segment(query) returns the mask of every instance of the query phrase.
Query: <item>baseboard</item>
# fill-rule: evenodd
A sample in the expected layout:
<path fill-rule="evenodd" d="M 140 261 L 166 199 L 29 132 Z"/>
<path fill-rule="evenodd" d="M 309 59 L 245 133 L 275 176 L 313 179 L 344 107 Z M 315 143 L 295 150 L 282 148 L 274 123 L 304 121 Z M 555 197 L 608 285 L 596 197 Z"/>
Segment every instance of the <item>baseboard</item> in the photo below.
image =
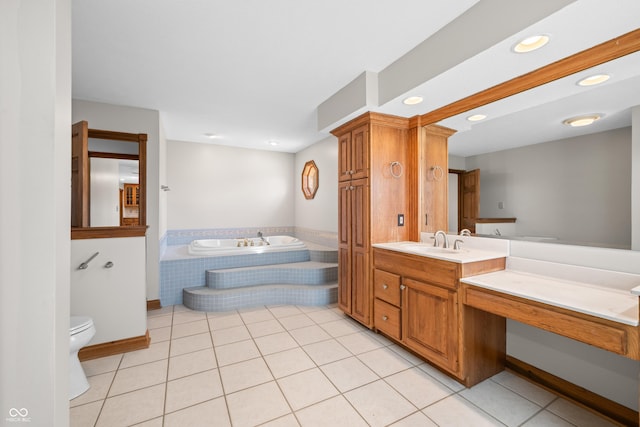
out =
<path fill-rule="evenodd" d="M 78 354 L 79 360 L 84 361 L 112 355 L 148 348 L 150 343 L 150 337 L 148 329 L 145 335 L 109 342 L 88 346 L 81 349 Z"/>
<path fill-rule="evenodd" d="M 511 356 L 507 356 L 506 364 L 506 368 L 519 375 L 547 389 L 563 396 L 589 409 L 594 410 L 603 415 L 613 420 L 626 426 L 633 426 L 637 427 L 639 424 L 639 413 L 633 410 L 556 376 L 526 363 Z"/>
<path fill-rule="evenodd" d="M 155 310 L 163 308 L 162 307 L 159 299 L 155 299 L 157 300 L 147 300 L 147 311 Z"/>

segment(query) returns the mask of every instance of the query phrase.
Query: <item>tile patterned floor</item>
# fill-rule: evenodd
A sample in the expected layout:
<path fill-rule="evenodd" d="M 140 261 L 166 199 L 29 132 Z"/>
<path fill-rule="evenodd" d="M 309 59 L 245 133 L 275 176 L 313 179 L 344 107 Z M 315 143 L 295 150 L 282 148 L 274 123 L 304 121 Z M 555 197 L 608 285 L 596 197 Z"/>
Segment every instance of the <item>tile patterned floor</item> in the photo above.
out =
<path fill-rule="evenodd" d="M 91 387 L 89 391 L 70 402 L 71 426 L 117 427 L 134 425 L 151 427 L 248 426 L 406 426 L 614 426 L 610 422 L 508 372 L 502 372 L 469 390 L 383 337 L 372 332 L 345 316 L 335 307 L 271 306 L 220 313 L 194 312 L 182 306 L 170 306 L 147 313 L 152 345 L 146 349 L 83 362 Z"/>

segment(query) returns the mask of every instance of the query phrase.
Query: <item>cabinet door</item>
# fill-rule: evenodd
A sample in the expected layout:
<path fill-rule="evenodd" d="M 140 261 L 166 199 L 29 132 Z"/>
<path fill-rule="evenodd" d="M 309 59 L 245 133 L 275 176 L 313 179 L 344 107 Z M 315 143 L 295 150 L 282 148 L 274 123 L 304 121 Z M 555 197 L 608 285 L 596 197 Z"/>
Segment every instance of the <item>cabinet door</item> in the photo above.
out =
<path fill-rule="evenodd" d="M 407 346 L 436 364 L 454 373 L 458 372 L 458 332 L 457 295 L 456 291 L 405 278 L 402 283 L 406 286 L 403 292 L 403 304 L 402 308 L 403 324 L 403 340 Z"/>
<path fill-rule="evenodd" d="M 369 125 L 367 124 L 353 130 L 351 134 L 351 161 L 352 179 L 358 179 L 369 177 Z"/>
<path fill-rule="evenodd" d="M 367 179 L 352 180 L 349 188 L 351 211 L 350 243 L 351 257 L 352 316 L 369 327 L 371 318 L 370 314 L 372 297 L 370 282 L 369 243 L 369 184 Z"/>
<path fill-rule="evenodd" d="M 353 249 L 351 259 L 352 266 L 351 279 L 351 285 L 352 289 L 351 296 L 351 316 L 357 320 L 370 327 L 371 314 L 370 316 L 372 295 L 370 288 L 369 275 L 370 277 L 369 253 Z"/>
<path fill-rule="evenodd" d="M 339 181 L 351 180 L 352 174 L 352 166 L 351 153 L 352 155 L 351 140 L 352 134 L 349 132 L 339 137 L 338 141 L 339 147 L 338 160 L 339 166 L 338 164 Z"/>

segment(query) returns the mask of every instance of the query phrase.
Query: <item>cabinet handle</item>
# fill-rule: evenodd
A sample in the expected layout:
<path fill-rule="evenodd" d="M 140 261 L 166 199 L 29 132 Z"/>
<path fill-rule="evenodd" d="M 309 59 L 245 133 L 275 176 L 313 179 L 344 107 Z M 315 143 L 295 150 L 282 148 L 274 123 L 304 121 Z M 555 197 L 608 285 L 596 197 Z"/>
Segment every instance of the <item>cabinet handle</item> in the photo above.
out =
<path fill-rule="evenodd" d="M 353 186 L 349 186 L 349 190 L 353 190 L 356 188 Z"/>
<path fill-rule="evenodd" d="M 425 214 L 425 225 L 428 225 L 428 214 Z"/>
<path fill-rule="evenodd" d="M 382 320 L 385 321 L 389 320 L 388 319 L 388 316 L 384 315 L 383 317 L 382 315 Z"/>
<path fill-rule="evenodd" d="M 387 284 L 383 284 L 382 287 L 382 288 L 386 290 L 387 288 L 388 290 L 388 285 Z"/>
<path fill-rule="evenodd" d="M 351 175 L 352 175 L 356 172 L 354 170 L 350 170 L 349 173 Z"/>
<path fill-rule="evenodd" d="M 407 287 L 405 285 L 401 285 L 400 288 L 400 290 L 403 290 Z"/>

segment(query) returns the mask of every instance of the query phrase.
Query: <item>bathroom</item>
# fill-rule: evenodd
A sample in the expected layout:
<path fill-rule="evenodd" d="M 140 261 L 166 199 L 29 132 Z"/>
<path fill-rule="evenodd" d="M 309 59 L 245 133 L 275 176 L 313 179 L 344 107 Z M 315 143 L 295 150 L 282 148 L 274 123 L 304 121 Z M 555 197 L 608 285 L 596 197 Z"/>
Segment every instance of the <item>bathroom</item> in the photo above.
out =
<path fill-rule="evenodd" d="M 129 132 L 145 132 L 154 143 L 149 146 L 148 181 L 148 204 L 158 209 L 149 209 L 145 249 L 145 273 L 147 288 L 141 291 L 141 303 L 159 298 L 159 262 L 168 230 L 185 229 L 195 230 L 209 229 L 215 221 L 215 228 L 226 229 L 251 230 L 272 227 L 292 228 L 295 234 L 325 237 L 322 230 L 337 230 L 337 203 L 335 179 L 337 175 L 337 149 L 334 138 L 329 138 L 295 154 L 257 152 L 252 150 L 198 144 L 165 139 L 160 115 L 157 111 L 90 102 L 65 100 L 61 92 L 70 90 L 70 80 L 60 79 L 58 88 L 47 95 L 53 98 L 60 97 L 67 113 L 47 111 L 47 124 L 30 127 L 29 132 L 36 139 L 46 140 L 53 133 L 58 135 L 56 147 L 44 152 L 45 156 L 11 165 L 3 154 L 3 171 L 10 172 L 33 192 L 20 210 L 10 216 L 10 225 L 2 225 L 3 236 L 14 242 L 27 240 L 41 242 L 50 249 L 40 254 L 41 246 L 17 259 L 27 272 L 35 261 L 40 268 L 28 274 L 4 269 L 3 280 L 12 281 L 24 274 L 31 285 L 27 287 L 2 289 L 3 311 L 8 319 L 25 319 L 26 314 L 36 312 L 39 319 L 46 319 L 49 324 L 65 324 L 70 310 L 70 272 L 61 272 L 60 265 L 76 265 L 76 259 L 71 259 L 73 242 L 63 239 L 56 230 L 68 230 L 68 176 L 48 160 L 53 157 L 62 164 L 68 163 L 68 124 L 81 119 L 87 119 L 92 127 Z M 241 189 L 231 200 L 220 196 L 204 198 L 194 190 L 202 189 L 197 181 L 180 180 L 194 170 L 177 169 L 172 157 L 178 152 L 190 153 L 186 160 L 195 162 L 207 157 L 217 168 L 208 169 L 196 178 L 209 182 L 208 189 L 222 182 Z M 33 415 L 40 406 L 36 401 L 49 401 L 48 396 L 55 395 L 55 403 L 46 405 L 42 411 L 56 417 L 54 408 L 69 407 L 63 392 L 64 381 L 45 381 L 42 392 L 36 392 L 23 407 L 29 407 Z M 320 190 L 312 201 L 305 200 L 298 186 L 299 174 L 305 162 L 313 158 L 320 171 Z M 42 341 L 44 351 L 60 355 L 68 344 L 68 334 L 57 332 L 36 334 Z M 33 375 L 50 378 L 50 368 L 42 365 L 41 360 L 34 355 L 24 361 Z M 58 63 L 49 55 L 32 62 L 33 69 Z M 48 36 L 51 32 L 55 18 L 51 15 L 39 21 Z M 7 152 L 17 158 L 26 150 L 37 151 L 39 146 L 27 145 Z M 595 358 L 604 357 L 604 365 L 616 365 L 620 360 L 597 353 Z M 52 219 L 49 211 L 41 209 L 44 202 L 61 214 Z M 56 371 L 65 372 L 66 361 L 56 357 Z M 9 135 L 16 137 L 27 132 L 16 124 Z M 13 334 L 5 338 L 24 347 L 23 338 Z M 199 209 L 189 210 L 181 208 L 197 200 Z M 3 260 L 12 258 L 10 249 L 3 247 Z M 23 99 L 27 107 L 40 112 L 39 107 Z M 169 191 L 154 191 L 163 185 L 169 185 Z M 224 164 L 216 163 L 221 156 L 229 161 Z M 263 174 L 249 175 L 250 170 L 260 170 Z M 131 334 L 136 336 L 146 329 L 142 327 Z M 15 190 L 7 190 L 7 196 L 16 196 Z M 242 165 L 226 169 L 225 164 Z M 234 219 L 224 213 L 230 211 L 234 212 Z M 69 71 L 70 65 L 59 65 Z M 180 198 L 190 193 L 192 197 Z M 596 378 L 589 381 L 603 382 Z"/>

